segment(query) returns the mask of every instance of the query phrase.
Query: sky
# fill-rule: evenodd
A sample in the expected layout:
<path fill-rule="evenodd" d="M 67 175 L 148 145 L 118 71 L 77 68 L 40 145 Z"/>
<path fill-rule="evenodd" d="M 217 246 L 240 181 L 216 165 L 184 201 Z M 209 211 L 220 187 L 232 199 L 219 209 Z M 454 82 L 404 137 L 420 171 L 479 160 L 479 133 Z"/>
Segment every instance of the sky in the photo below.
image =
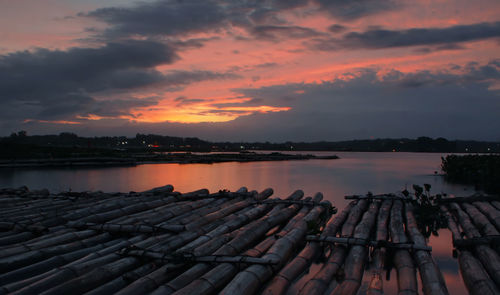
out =
<path fill-rule="evenodd" d="M 217 141 L 305 141 L 416 137 L 421 136 L 500 141 L 500 0 L 411 0 L 154 0 L 139 1 L 123 0 L 0 0 L 0 136 L 25 129 L 29 134 L 54 134 L 70 131 L 82 136 L 127 135 L 146 133 L 199 138 Z"/>

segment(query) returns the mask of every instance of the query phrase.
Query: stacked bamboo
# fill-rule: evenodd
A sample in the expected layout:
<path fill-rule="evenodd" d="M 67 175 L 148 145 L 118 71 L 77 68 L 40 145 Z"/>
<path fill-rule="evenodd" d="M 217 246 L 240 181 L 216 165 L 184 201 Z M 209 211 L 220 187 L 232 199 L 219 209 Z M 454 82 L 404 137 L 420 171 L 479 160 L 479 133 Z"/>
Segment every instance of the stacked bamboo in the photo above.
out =
<path fill-rule="evenodd" d="M 385 262 L 391 260 L 396 267 L 400 293 L 418 293 L 416 274 L 421 273 L 423 294 L 447 294 L 446 287 L 425 240 L 417 228 L 412 206 L 408 204 L 403 196 L 391 194 L 356 198 L 339 214 L 331 216 L 337 210 L 319 193 L 306 199 L 300 189 L 284 199 L 271 199 L 273 189 L 267 189 L 259 193 L 242 188 L 235 192 L 222 191 L 211 193 L 205 189 L 187 193 L 174 192 L 171 185 L 139 193 L 113 193 L 89 192 L 52 195 L 47 191 L 30 191 L 25 188 L 0 191 L 0 294 L 175 294 L 297 294 L 356 294 L 362 286 L 371 294 L 382 294 Z M 477 206 L 479 212 L 489 212 L 487 218 L 500 221 L 492 207 Z"/>
<path fill-rule="evenodd" d="M 451 198 L 441 200 L 441 211 L 446 216 L 448 223 L 448 227 L 452 233 L 455 250 L 458 254 L 458 259 L 460 270 L 466 286 L 471 294 L 500 294 L 500 244 L 498 243 L 500 235 L 500 206 L 498 206 L 498 197 L 488 196 L 480 196 L 476 195 L 471 197 Z"/>

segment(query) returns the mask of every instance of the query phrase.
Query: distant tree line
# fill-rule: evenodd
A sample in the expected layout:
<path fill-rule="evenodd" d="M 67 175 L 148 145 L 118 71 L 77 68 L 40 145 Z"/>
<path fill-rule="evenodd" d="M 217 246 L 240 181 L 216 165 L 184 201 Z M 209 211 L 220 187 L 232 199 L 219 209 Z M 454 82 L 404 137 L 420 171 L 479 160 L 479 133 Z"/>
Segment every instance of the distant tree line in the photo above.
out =
<path fill-rule="evenodd" d="M 342 141 L 294 142 L 273 143 L 269 142 L 210 142 L 194 137 L 178 137 L 139 133 L 134 137 L 119 136 L 89 137 L 81 137 L 73 133 L 64 132 L 57 135 L 29 135 L 24 131 L 19 131 L 8 136 L 0 138 L 0 151 L 4 153 L 1 157 L 6 158 L 10 154 L 29 154 L 41 150 L 46 154 L 52 152 L 69 152 L 74 153 L 76 149 L 82 152 L 114 150 L 137 152 L 166 151 L 189 151 L 198 152 L 221 151 L 264 150 L 289 151 L 349 151 L 372 152 L 435 152 L 470 153 L 500 153 L 500 142 L 490 142 L 455 140 L 451 141 L 443 138 L 420 137 L 416 139 L 401 138 L 397 139 L 375 139 Z"/>

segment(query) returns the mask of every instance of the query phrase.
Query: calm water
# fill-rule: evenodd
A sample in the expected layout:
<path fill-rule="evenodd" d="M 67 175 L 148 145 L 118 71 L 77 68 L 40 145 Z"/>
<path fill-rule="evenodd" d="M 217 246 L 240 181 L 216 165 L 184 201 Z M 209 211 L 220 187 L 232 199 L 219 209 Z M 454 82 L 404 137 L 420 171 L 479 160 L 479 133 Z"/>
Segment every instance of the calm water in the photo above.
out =
<path fill-rule="evenodd" d="M 444 192 L 459 196 L 472 194 L 474 190 L 469 187 L 446 183 L 441 176 L 435 175 L 435 171 L 440 172 L 441 154 L 415 153 L 361 153 L 341 152 L 336 154 L 342 159 L 334 160 L 319 160 L 295 161 L 239 163 L 200 164 L 150 164 L 131 167 L 98 168 L 16 169 L 0 169 L 0 187 L 17 187 L 25 185 L 32 189 L 47 188 L 52 191 L 61 191 L 70 189 L 74 191 L 99 190 L 108 192 L 121 191 L 141 191 L 171 183 L 177 190 L 183 192 L 204 188 L 214 191 L 221 189 L 236 190 L 242 186 L 260 191 L 268 187 L 273 187 L 276 196 L 285 197 L 297 189 L 301 189 L 308 195 L 320 192 L 337 207 L 341 210 L 347 203 L 343 197 L 350 194 L 381 193 L 395 192 L 406 187 L 410 190 L 412 184 L 422 185 L 427 182 L 432 185 L 431 192 L 436 193 Z M 432 237 L 430 242 L 433 247 L 433 255 L 438 262 L 448 284 L 450 294 L 467 294 L 458 273 L 456 260 L 451 257 L 451 235 L 448 230 L 441 230 L 439 238 Z M 397 289 L 395 282 L 396 275 L 393 271 L 391 281 L 386 284 L 387 294 L 395 293 Z M 329 153 L 315 152 L 320 155 Z"/>

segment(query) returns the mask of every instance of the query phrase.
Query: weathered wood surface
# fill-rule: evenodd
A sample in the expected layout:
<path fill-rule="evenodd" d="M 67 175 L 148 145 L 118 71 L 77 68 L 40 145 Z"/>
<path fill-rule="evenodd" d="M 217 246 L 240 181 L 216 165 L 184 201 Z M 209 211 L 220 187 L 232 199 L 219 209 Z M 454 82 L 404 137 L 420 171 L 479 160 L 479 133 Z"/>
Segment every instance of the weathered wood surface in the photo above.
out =
<path fill-rule="evenodd" d="M 365 246 L 353 245 L 350 249 L 345 259 L 345 263 L 344 267 L 345 277 L 342 283 L 334 289 L 333 294 L 337 295 L 344 294 L 348 295 L 351 294 L 356 294 L 360 286 L 366 263 L 366 258 L 368 254 L 368 250 Z M 374 228 L 378 210 L 381 202 L 375 201 L 370 204 L 369 210 L 364 213 L 362 219 L 356 227 L 353 236 L 355 238 L 368 239 L 370 236 L 373 228 Z"/>
<path fill-rule="evenodd" d="M 477 245 L 474 249 L 474 253 L 478 260 L 480 260 L 486 270 L 490 276 L 497 286 L 500 286 L 500 256 L 495 250 L 490 247 L 486 245 Z M 480 216 L 474 215 L 470 217 L 466 212 L 462 210 L 460 206 L 456 203 L 450 203 L 449 206 L 450 211 L 454 214 L 458 222 L 462 228 L 467 238 L 477 238 L 481 237 L 481 233 L 476 227 L 470 219 L 480 218 Z"/>
<path fill-rule="evenodd" d="M 413 253 L 414 258 L 417 264 L 422 282 L 422 288 L 425 295 L 446 295 L 448 292 L 444 279 L 436 263 L 429 252 L 416 249 Z M 413 213 L 413 206 L 410 204 L 405 204 L 406 228 L 410 239 L 418 246 L 426 246 L 426 241 L 424 237 L 418 229 L 416 220 Z"/>
<path fill-rule="evenodd" d="M 418 294 L 415 264 L 410 254 L 407 250 L 396 250 L 394 254 L 394 264 L 397 272 L 398 286 L 398 294 Z M 403 218 L 402 214 L 403 210 L 403 202 L 395 200 L 391 209 L 390 234 L 392 241 L 396 243 L 406 243 L 408 239 L 405 232 Z"/>
<path fill-rule="evenodd" d="M 490 278 L 479 260 L 475 258 L 471 251 L 465 250 L 459 250 L 458 257 L 459 268 L 467 288 L 470 294 L 479 295 L 487 295 L 500 294 L 500 290 L 496 287 L 494 282 Z M 461 239 L 461 232 L 455 219 L 446 207 L 444 205 L 440 206 L 441 211 L 447 219 L 448 227 L 451 231 L 453 240 Z"/>
<path fill-rule="evenodd" d="M 68 192 L 55 195 L 45 190 L 30 191 L 26 188 L 0 190 L 0 294 L 158 294 L 357 294 L 362 281 L 368 294 L 383 294 L 383 269 L 388 258 L 396 267 L 400 294 L 417 294 L 416 265 L 421 276 L 423 294 L 447 294 L 446 286 L 425 239 L 417 228 L 412 206 L 406 197 L 396 194 L 357 196 L 338 215 L 330 202 L 323 201 L 320 193 L 306 199 L 300 189 L 285 199 L 270 198 L 274 192 L 270 188 L 258 193 L 243 187 L 235 192 L 222 191 L 211 193 L 205 189 L 185 193 L 175 192 L 171 185 L 137 193 Z M 475 294 L 492 294 L 499 289 L 494 282 L 496 269 L 494 250 L 500 219 L 497 201 L 483 201 L 476 198 L 471 202 L 447 203 L 454 215 L 448 214 L 453 221 L 456 216 L 469 218 L 459 221 L 454 233 L 454 240 L 473 244 L 458 249 L 458 261 L 467 287 Z M 460 237 L 459 226 L 465 231 L 466 239 Z"/>
<path fill-rule="evenodd" d="M 372 254 L 373 258 L 371 274 L 371 278 L 367 294 L 372 295 L 383 294 L 383 273 L 386 255 L 386 247 L 379 247 L 374 250 Z M 391 210 L 392 204 L 392 200 L 384 200 L 381 206 L 377 216 L 376 239 L 378 241 L 386 241 L 388 237 L 388 230 L 387 225 L 389 218 Z"/>

